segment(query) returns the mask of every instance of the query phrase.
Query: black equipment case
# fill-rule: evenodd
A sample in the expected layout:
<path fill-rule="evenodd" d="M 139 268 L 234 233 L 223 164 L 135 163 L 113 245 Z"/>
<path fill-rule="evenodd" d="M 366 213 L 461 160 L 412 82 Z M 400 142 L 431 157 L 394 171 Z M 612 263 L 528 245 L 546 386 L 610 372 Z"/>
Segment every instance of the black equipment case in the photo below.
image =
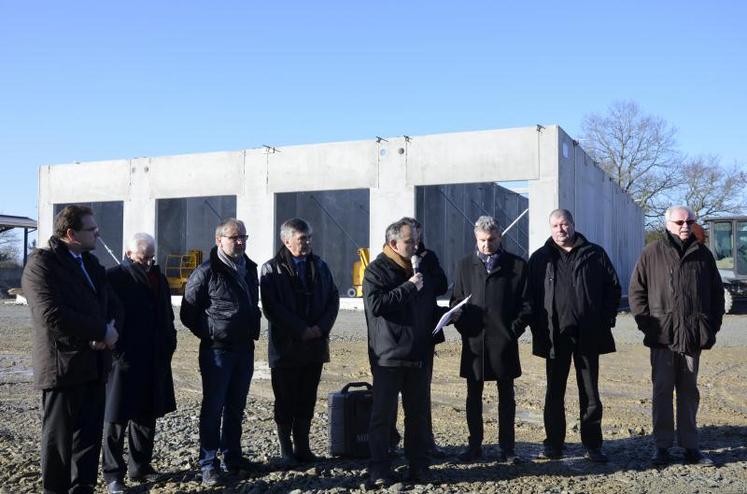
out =
<path fill-rule="evenodd" d="M 368 434 L 372 403 L 372 386 L 365 382 L 354 382 L 344 386 L 341 391 L 328 394 L 329 440 L 329 455 L 359 458 L 368 458 L 370 454 L 368 439 Z M 352 390 L 350 388 L 364 388 Z"/>

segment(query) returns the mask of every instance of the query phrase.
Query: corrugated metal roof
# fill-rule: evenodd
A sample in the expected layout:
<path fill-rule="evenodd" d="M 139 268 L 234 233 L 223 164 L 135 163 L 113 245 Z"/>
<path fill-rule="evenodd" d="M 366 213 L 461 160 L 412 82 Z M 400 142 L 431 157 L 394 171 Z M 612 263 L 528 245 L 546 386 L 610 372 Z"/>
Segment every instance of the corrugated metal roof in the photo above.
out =
<path fill-rule="evenodd" d="M 0 228 L 5 227 L 37 228 L 37 224 L 36 220 L 26 217 L 6 215 L 0 215 Z"/>

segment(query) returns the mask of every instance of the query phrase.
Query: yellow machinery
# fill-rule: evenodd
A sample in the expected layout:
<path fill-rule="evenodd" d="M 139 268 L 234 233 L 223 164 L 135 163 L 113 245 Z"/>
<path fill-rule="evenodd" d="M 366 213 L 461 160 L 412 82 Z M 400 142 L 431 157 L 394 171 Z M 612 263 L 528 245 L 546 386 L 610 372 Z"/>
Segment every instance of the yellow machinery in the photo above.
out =
<path fill-rule="evenodd" d="M 202 263 L 203 254 L 201 250 L 194 249 L 185 254 L 172 254 L 167 256 L 166 260 L 165 273 L 171 293 L 175 295 L 183 295 L 187 281 L 192 272 Z"/>
<path fill-rule="evenodd" d="M 362 284 L 365 270 L 369 263 L 369 248 L 358 248 L 357 253 L 359 257 L 359 260 L 353 263 L 352 276 L 353 287 L 348 290 L 348 297 L 363 297 L 362 288 Z"/>

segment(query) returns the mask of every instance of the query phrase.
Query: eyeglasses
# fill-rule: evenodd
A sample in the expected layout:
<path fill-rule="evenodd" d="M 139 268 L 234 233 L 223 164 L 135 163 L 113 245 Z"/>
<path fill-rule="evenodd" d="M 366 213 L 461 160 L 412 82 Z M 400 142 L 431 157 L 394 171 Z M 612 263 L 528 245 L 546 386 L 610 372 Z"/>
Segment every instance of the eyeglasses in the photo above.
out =
<path fill-rule="evenodd" d="M 695 223 L 695 220 L 691 220 L 690 219 L 686 220 L 671 220 L 669 221 L 679 226 L 681 226 L 686 223 L 689 226 Z"/>
<path fill-rule="evenodd" d="M 230 236 L 223 235 L 221 236 L 235 242 L 239 240 L 246 242 L 248 238 L 248 235 L 238 235 Z"/>

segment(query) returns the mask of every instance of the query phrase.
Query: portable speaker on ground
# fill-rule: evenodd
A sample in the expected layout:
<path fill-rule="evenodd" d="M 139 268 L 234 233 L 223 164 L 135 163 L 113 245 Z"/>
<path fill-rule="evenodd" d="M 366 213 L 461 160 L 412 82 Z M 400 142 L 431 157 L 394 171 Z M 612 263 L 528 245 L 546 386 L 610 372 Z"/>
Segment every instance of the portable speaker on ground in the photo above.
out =
<path fill-rule="evenodd" d="M 340 392 L 328 393 L 329 441 L 329 455 L 358 458 L 366 458 L 370 456 L 368 440 L 368 433 L 373 399 L 372 394 L 372 386 L 365 382 L 356 382 L 345 385 Z"/>

